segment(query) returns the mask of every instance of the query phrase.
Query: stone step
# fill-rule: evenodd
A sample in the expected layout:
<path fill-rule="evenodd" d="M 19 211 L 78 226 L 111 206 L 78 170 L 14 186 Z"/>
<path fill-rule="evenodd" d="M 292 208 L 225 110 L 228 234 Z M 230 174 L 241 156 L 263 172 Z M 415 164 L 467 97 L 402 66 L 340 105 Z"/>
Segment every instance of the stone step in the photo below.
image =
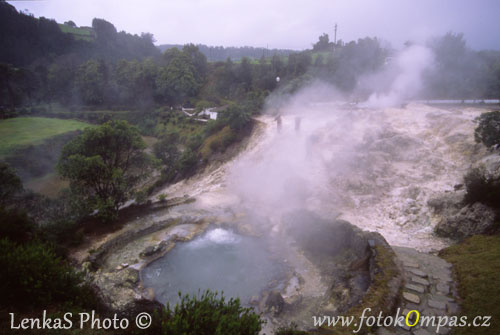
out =
<path fill-rule="evenodd" d="M 411 268 L 412 269 L 408 269 L 408 271 L 415 275 L 423 278 L 427 278 L 429 276 L 426 273 L 420 270 Z"/>
<path fill-rule="evenodd" d="M 428 306 L 432 308 L 443 310 L 446 310 L 446 303 L 439 301 L 431 299 L 429 299 L 428 302 Z"/>
<path fill-rule="evenodd" d="M 415 262 L 411 261 L 403 261 L 403 265 L 404 267 L 413 268 L 419 268 L 419 264 Z"/>
<path fill-rule="evenodd" d="M 418 293 L 423 294 L 425 291 L 425 287 L 421 285 L 411 284 L 406 284 L 405 287 L 406 289 L 417 292 Z"/>
<path fill-rule="evenodd" d="M 415 283 L 420 284 L 425 286 L 429 286 L 430 285 L 429 281 L 420 277 L 414 276 L 412 276 L 411 279 L 412 282 Z"/>
<path fill-rule="evenodd" d="M 424 329 L 420 329 L 413 331 L 412 334 L 415 335 L 430 335 L 432 334 L 428 331 Z"/>
<path fill-rule="evenodd" d="M 412 303 L 419 304 L 420 304 L 421 299 L 420 298 L 418 295 L 408 292 L 404 291 L 406 292 L 403 292 L 403 298 L 408 301 Z"/>

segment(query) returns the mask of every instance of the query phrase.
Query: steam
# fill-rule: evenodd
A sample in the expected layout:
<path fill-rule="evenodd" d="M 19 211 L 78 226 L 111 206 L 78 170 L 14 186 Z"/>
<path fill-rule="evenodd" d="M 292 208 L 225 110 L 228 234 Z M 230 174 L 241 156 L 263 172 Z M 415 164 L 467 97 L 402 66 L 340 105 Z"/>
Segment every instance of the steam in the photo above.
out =
<path fill-rule="evenodd" d="M 354 110 L 340 108 L 346 104 L 340 93 L 333 87 L 323 82 L 315 82 L 277 104 L 269 107 L 268 111 L 271 115 L 265 116 L 260 120 L 273 130 L 268 131 L 253 150 L 235 163 L 231 169 L 228 185 L 232 192 L 238 196 L 249 211 L 258 211 L 258 214 L 267 216 L 277 223 L 282 214 L 297 209 L 306 209 L 318 212 L 322 208 L 316 199 L 328 197 L 331 191 L 330 178 L 346 169 L 357 146 L 364 138 L 358 134 L 365 132 L 360 127 L 362 123 L 353 122 Z M 281 130 L 278 130 L 276 115 L 280 115 L 282 119 Z M 333 204 L 336 199 L 331 199 Z"/>
<path fill-rule="evenodd" d="M 414 45 L 405 49 L 398 54 L 395 60 L 389 59 L 386 62 L 386 69 L 365 79 L 364 82 L 365 86 L 372 86 L 373 92 L 363 106 L 374 108 L 380 108 L 396 106 L 412 98 L 416 98 L 423 88 L 423 77 L 424 71 L 432 69 L 434 61 L 434 57 L 432 52 L 429 48 L 419 45 Z M 388 91 L 379 92 L 377 85 L 386 84 L 390 82 Z"/>

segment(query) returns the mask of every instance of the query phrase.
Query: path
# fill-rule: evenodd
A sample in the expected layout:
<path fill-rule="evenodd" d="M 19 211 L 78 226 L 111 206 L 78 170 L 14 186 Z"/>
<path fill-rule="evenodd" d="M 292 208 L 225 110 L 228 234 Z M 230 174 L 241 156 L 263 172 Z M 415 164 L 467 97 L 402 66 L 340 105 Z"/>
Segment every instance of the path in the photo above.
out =
<path fill-rule="evenodd" d="M 459 312 L 459 307 L 456 301 L 456 288 L 451 276 L 451 269 L 452 265 L 441 258 L 430 254 L 419 252 L 414 249 L 403 247 L 393 247 L 393 248 L 401 262 L 403 267 L 403 273 L 405 282 L 403 287 L 401 301 L 399 307 L 405 316 L 410 310 L 418 310 L 420 314 L 420 319 L 423 316 L 450 316 L 455 315 Z M 434 326 L 422 327 L 418 325 L 411 329 L 405 325 L 404 327 L 381 328 L 377 331 L 376 335 L 399 335 L 408 334 L 419 335 L 442 334 L 449 334 L 451 330 L 446 327 L 441 327 L 437 333 Z M 415 313 L 412 314 L 413 319 L 410 323 L 415 321 Z"/>

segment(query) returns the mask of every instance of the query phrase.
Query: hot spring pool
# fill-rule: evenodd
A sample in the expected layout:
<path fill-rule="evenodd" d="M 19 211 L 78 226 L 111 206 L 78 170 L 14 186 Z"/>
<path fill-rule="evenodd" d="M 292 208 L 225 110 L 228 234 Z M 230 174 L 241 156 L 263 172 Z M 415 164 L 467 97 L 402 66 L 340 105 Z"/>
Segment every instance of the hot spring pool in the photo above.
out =
<path fill-rule="evenodd" d="M 259 238 L 240 235 L 224 228 L 214 228 L 191 241 L 177 244 L 167 255 L 153 262 L 142 271 L 141 275 L 144 287 L 154 288 L 156 299 L 165 305 L 167 301 L 173 304 L 179 301 L 178 292 L 185 294 L 197 294 L 199 290 L 203 291 L 209 289 L 213 291 L 224 292 L 224 297 L 239 297 L 243 305 L 247 305 L 252 296 L 258 296 L 263 289 L 273 289 L 279 286 L 278 282 L 273 280 L 280 278 L 285 269 L 283 265 L 272 261 L 264 240 Z"/>

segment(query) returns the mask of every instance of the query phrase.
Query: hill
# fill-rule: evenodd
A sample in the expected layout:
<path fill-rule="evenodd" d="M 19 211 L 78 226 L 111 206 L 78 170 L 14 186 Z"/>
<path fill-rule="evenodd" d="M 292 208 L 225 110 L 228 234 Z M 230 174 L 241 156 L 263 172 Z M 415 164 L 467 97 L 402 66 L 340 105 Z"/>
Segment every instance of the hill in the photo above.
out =
<path fill-rule="evenodd" d="M 2 0 L 0 0 L 0 63 L 5 63 L 20 67 L 26 67 L 36 63 L 36 67 L 42 64 L 51 63 L 59 57 L 72 58 L 74 63 L 80 63 L 89 59 L 97 58 L 109 61 L 116 61 L 120 59 L 143 59 L 149 57 L 157 57 L 160 53 L 153 43 L 153 35 L 144 33 L 140 36 L 127 33 L 123 31 L 118 32 L 112 24 L 102 19 L 95 18 L 92 23 L 92 27 L 78 27 L 65 24 L 58 24 L 55 20 L 42 17 L 38 18 L 17 11 L 15 7 Z"/>

